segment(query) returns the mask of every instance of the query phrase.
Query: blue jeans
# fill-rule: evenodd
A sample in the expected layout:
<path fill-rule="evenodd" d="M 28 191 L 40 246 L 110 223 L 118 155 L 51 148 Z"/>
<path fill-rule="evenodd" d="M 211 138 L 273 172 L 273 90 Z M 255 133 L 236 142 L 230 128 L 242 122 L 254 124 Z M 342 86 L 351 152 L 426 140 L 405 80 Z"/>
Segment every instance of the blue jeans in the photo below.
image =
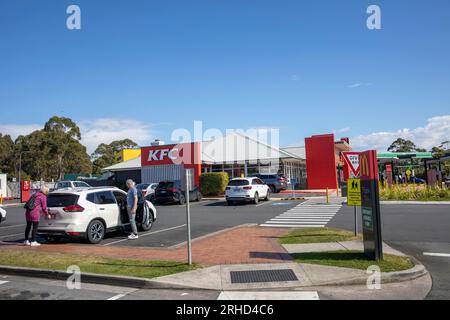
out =
<path fill-rule="evenodd" d="M 132 213 L 132 209 L 131 207 L 127 207 L 127 210 L 129 218 L 132 231 L 132 232 L 134 235 L 138 235 L 138 233 L 135 219 L 136 217 L 136 213 Z"/>

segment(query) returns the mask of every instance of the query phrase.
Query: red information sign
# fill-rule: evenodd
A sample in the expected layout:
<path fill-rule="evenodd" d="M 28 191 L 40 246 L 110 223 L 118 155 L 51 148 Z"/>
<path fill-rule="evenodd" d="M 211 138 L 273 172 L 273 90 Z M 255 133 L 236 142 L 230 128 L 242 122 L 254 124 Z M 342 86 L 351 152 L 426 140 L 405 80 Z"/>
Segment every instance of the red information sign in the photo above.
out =
<path fill-rule="evenodd" d="M 361 179 L 370 180 L 378 180 L 378 168 L 376 155 L 376 151 L 374 150 L 369 150 L 371 151 L 366 151 L 359 154 L 359 167 L 360 175 Z"/>

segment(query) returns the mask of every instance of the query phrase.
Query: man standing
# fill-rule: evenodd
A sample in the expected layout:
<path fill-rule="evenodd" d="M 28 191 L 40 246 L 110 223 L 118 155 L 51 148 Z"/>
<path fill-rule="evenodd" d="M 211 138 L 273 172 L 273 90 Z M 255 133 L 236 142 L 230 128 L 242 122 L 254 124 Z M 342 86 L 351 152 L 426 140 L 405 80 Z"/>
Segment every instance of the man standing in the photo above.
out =
<path fill-rule="evenodd" d="M 136 220 L 136 214 L 138 202 L 138 196 L 134 181 L 130 179 L 129 178 L 126 182 L 127 188 L 128 186 L 127 203 L 127 209 L 130 222 L 132 230 L 132 232 L 128 237 L 128 239 L 135 240 L 133 239 L 138 239 L 138 233 L 135 218 Z"/>

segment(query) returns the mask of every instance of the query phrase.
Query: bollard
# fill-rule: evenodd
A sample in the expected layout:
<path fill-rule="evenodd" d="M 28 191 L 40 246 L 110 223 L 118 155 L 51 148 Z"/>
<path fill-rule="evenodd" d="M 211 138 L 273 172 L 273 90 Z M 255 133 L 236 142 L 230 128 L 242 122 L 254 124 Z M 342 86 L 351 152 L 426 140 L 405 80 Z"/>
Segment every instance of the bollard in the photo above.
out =
<path fill-rule="evenodd" d="M 0 205 L 4 204 L 3 203 L 3 196 L 1 193 L 0 198 Z"/>
<path fill-rule="evenodd" d="M 326 201 L 328 205 L 329 203 L 329 190 L 330 189 L 326 188 Z"/>

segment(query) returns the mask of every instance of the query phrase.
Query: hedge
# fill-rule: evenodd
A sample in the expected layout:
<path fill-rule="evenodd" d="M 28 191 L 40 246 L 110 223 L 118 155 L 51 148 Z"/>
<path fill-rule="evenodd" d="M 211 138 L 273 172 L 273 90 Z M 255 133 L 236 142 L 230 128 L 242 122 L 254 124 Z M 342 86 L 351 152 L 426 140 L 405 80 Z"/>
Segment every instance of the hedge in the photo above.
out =
<path fill-rule="evenodd" d="M 219 195 L 224 193 L 227 185 L 229 181 L 228 173 L 224 172 L 215 172 L 213 173 L 203 173 L 200 178 L 201 193 L 204 195 Z"/>

